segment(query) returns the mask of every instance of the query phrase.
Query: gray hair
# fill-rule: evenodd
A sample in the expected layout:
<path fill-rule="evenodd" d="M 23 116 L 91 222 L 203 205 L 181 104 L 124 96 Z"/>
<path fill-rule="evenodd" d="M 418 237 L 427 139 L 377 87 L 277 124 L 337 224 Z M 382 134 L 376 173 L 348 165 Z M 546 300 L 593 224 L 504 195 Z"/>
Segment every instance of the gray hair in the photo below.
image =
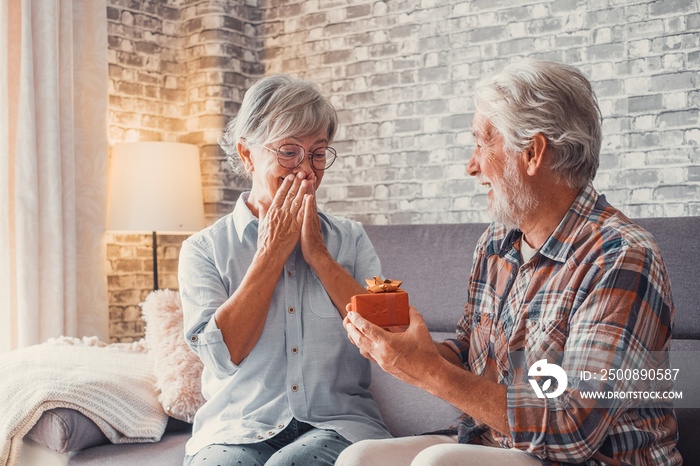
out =
<path fill-rule="evenodd" d="M 474 87 L 474 98 L 476 109 L 486 117 L 501 135 L 504 141 L 504 151 L 508 154 L 516 154 L 528 148 L 534 135 L 541 132 L 546 138 L 553 159 L 549 168 L 573 189 L 579 189 L 594 179 L 598 167 L 602 135 L 601 128 L 602 119 L 598 104 L 590 83 L 578 69 L 564 64 L 530 59 L 525 59 L 512 64 L 480 80 Z"/>
<path fill-rule="evenodd" d="M 310 82 L 281 74 L 266 77 L 255 83 L 246 93 L 236 117 L 228 123 L 224 134 L 219 143 L 234 171 L 240 175 L 250 176 L 244 168 L 237 150 L 237 143 L 243 139 L 250 145 L 262 145 L 292 136 L 300 138 L 325 132 L 329 144 L 335 135 L 338 125 L 337 113 L 330 101 L 322 96 L 318 88 Z"/>

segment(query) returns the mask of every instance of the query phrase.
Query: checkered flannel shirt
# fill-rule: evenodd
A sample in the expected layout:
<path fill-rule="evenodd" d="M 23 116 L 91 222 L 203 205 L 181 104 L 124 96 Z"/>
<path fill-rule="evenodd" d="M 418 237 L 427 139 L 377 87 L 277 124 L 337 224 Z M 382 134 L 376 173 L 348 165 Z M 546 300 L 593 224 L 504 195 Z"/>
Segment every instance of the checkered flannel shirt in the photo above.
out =
<path fill-rule="evenodd" d="M 651 235 L 614 208 L 589 185 L 582 189 L 562 221 L 535 256 L 523 265 L 519 254 L 522 232 L 493 224 L 482 236 L 476 248 L 464 316 L 458 324 L 457 338 L 446 342 L 459 354 L 466 369 L 478 375 L 508 386 L 507 406 L 510 431 L 506 435 L 493 431 L 493 437 L 505 448 L 516 448 L 533 454 L 548 464 L 566 463 L 643 465 L 680 464 L 682 460 L 675 446 L 677 439 L 676 417 L 672 406 L 634 406 L 628 401 L 609 402 L 604 406 L 581 398 L 580 389 L 601 389 L 601 382 L 583 381 L 576 377 L 583 371 L 597 373 L 618 363 L 621 355 L 638 367 L 653 363 L 651 355 L 660 354 L 667 359 L 674 314 L 669 281 L 658 249 Z M 527 368 L 542 357 L 561 365 L 569 376 L 568 389 L 558 398 L 538 398 L 528 380 Z M 488 428 L 477 420 L 465 415 L 459 429 L 460 442 L 471 442 Z"/>

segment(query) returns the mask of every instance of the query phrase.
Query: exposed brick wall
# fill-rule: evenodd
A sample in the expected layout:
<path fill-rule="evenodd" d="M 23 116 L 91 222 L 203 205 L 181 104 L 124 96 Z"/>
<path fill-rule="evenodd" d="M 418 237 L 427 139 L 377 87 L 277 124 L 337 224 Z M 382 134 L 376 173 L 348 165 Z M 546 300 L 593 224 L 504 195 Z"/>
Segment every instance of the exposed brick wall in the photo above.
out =
<path fill-rule="evenodd" d="M 109 75 L 110 79 L 109 136 L 111 144 L 126 141 L 175 141 L 196 144 L 200 149 L 206 221 L 211 223 L 231 209 L 240 192 L 247 186 L 247 182 L 234 177 L 216 143 L 227 120 L 236 113 L 244 92 L 264 71 L 261 62 L 261 44 L 257 30 L 262 13 L 255 5 L 244 2 L 212 1 L 170 1 L 108 0 Z M 152 289 L 152 240 L 150 234 L 107 234 L 108 287 L 110 310 L 110 340 L 115 341 L 132 341 L 143 336 L 144 326 L 138 306 Z M 184 235 L 158 235 L 159 287 L 177 289 L 177 258 Z"/>
<path fill-rule="evenodd" d="M 109 300 L 109 333 L 112 341 L 135 341 L 144 336 L 145 324 L 141 317 L 141 309 L 139 305 L 153 289 L 152 235 L 116 233 L 107 233 L 107 269 Z M 180 247 L 187 235 L 159 234 L 157 238 L 158 272 L 159 289 L 178 289 L 177 268 Z"/>
<path fill-rule="evenodd" d="M 217 141 L 226 122 L 236 113 L 245 90 L 262 75 L 262 43 L 257 32 L 262 14 L 260 9 L 242 2 L 238 4 L 226 1 L 175 1 L 109 0 L 108 5 L 108 26 L 110 94 L 109 99 L 109 135 L 111 144 L 124 141 L 177 141 L 198 145 L 201 150 L 205 211 L 208 221 L 212 222 L 230 210 L 245 184 L 233 177 L 218 147 Z"/>
<path fill-rule="evenodd" d="M 321 1 L 312 15 L 302 5 L 295 9 L 286 2 L 267 10 L 267 20 L 281 22 L 278 35 L 266 37 L 265 45 L 271 56 L 265 63 L 267 72 L 288 72 L 319 81 L 341 111 L 342 126 L 336 145 L 343 158 L 327 174 L 319 197 L 328 211 L 370 223 L 414 223 L 487 221 L 485 193 L 465 174 L 465 166 L 473 148 L 470 129 L 473 106 L 469 92 L 476 79 L 518 57 L 529 56 L 566 62 L 582 69 L 593 82 L 605 119 L 601 168 L 594 185 L 616 205 L 634 217 L 700 215 L 700 133 L 698 129 L 700 98 L 700 17 L 697 0 L 662 1 L 531 1 L 475 0 L 471 1 L 425 1 L 353 2 Z"/>
<path fill-rule="evenodd" d="M 473 145 L 470 129 L 473 107 L 470 90 L 477 78 L 517 57 L 530 56 L 566 62 L 582 69 L 593 82 L 605 119 L 601 167 L 594 186 L 632 217 L 652 217 L 700 215 L 700 17 L 697 0 L 563 0 L 541 1 L 486 0 L 294 1 L 263 0 L 150 2 L 135 0 L 108 1 L 110 76 L 110 141 L 141 140 L 166 140 L 196 143 L 201 149 L 205 207 L 208 223 L 228 212 L 246 183 L 232 175 L 216 143 L 226 122 L 235 115 L 245 90 L 261 75 L 285 71 L 317 82 L 339 110 L 342 126 L 334 144 L 342 158 L 328 171 L 318 196 L 322 207 L 332 213 L 375 224 L 487 221 L 485 193 L 464 173 Z M 150 291 L 150 234 L 110 238 L 110 294 L 113 341 L 138 338 L 144 329 L 135 305 Z M 141 263 L 131 271 L 121 269 L 131 253 Z M 175 249 L 159 253 L 174 255 L 163 277 L 176 272 Z M 178 287 L 172 277 L 160 287 Z M 180 238 L 169 238 L 178 249 Z"/>

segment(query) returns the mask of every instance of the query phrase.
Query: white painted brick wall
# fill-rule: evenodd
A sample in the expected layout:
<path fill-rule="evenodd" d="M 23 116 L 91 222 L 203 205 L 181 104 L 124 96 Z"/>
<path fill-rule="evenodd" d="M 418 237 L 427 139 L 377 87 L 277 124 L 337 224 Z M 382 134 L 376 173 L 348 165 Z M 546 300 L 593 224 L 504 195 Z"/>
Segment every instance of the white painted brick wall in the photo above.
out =
<path fill-rule="evenodd" d="M 271 15 L 285 24 L 284 33 L 265 39 L 277 49 L 275 57 L 264 61 L 266 73 L 287 72 L 317 81 L 341 111 L 342 124 L 337 143 L 342 157 L 327 174 L 319 197 L 326 210 L 369 223 L 487 221 L 484 195 L 464 171 L 473 146 L 470 134 L 472 110 L 470 87 L 484 73 L 524 55 L 567 62 L 582 69 L 593 83 L 605 118 L 603 153 L 595 186 L 632 217 L 699 215 L 700 209 L 700 184 L 698 176 L 700 53 L 700 16 L 696 0 L 652 1 L 454 1 L 352 2 L 351 7 L 341 2 L 320 2 L 312 31 L 303 28 L 298 16 Z M 271 1 L 267 7 L 274 12 L 280 2 Z M 349 189 L 359 184 L 364 190 Z"/>

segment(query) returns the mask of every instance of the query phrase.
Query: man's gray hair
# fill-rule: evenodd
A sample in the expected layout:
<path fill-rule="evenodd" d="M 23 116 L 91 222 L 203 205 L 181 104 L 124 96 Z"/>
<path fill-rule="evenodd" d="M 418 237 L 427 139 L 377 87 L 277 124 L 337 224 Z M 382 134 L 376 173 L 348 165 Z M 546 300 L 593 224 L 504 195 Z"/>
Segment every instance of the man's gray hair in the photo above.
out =
<path fill-rule="evenodd" d="M 504 141 L 504 151 L 509 154 L 519 153 L 531 146 L 531 138 L 539 132 L 546 137 L 552 160 L 549 168 L 573 189 L 581 188 L 594 179 L 598 167 L 602 135 L 601 130 L 602 119 L 598 104 L 590 83 L 578 69 L 564 64 L 530 59 L 523 59 L 487 76 L 474 85 L 474 98 L 476 109 L 485 116 L 502 136 Z"/>
<path fill-rule="evenodd" d="M 322 133 L 326 135 L 329 145 L 335 135 L 338 125 L 337 113 L 330 101 L 322 96 L 317 86 L 310 82 L 280 74 L 266 77 L 255 83 L 246 93 L 236 117 L 230 121 L 219 144 L 227 155 L 228 160 L 234 171 L 240 175 L 250 176 L 245 169 L 238 154 L 237 144 L 243 138 L 248 145 L 263 145 L 289 137 L 301 138 Z"/>

